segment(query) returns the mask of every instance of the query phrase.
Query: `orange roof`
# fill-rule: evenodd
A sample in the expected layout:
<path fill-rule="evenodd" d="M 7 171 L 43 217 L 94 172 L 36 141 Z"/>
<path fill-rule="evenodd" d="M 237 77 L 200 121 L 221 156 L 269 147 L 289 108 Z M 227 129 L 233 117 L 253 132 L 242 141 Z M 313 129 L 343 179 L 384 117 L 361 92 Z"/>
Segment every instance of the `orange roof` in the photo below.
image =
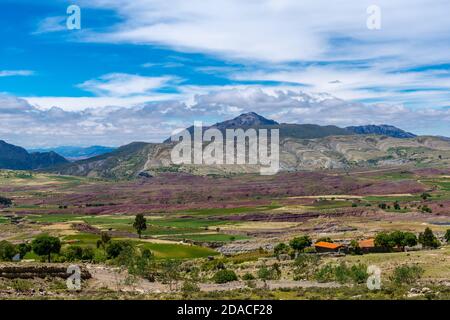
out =
<path fill-rule="evenodd" d="M 328 242 L 321 241 L 314 244 L 315 247 L 321 247 L 331 249 L 337 249 L 341 247 L 342 247 L 342 245 Z"/>
<path fill-rule="evenodd" d="M 368 239 L 359 241 L 358 242 L 360 248 L 370 248 L 375 247 L 374 241 L 373 237 L 372 239 Z"/>

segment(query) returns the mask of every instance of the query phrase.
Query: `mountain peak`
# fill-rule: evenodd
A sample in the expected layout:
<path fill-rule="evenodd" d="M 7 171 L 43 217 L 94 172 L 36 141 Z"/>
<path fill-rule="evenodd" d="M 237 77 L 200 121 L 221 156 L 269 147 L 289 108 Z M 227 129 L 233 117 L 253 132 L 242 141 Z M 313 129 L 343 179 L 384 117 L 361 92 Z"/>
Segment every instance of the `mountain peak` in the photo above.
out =
<path fill-rule="evenodd" d="M 279 125 L 276 121 L 268 119 L 254 112 L 247 112 L 249 113 L 244 113 L 233 119 L 221 122 L 211 126 L 220 129 L 235 128 L 242 127 L 249 127 L 269 125 Z"/>

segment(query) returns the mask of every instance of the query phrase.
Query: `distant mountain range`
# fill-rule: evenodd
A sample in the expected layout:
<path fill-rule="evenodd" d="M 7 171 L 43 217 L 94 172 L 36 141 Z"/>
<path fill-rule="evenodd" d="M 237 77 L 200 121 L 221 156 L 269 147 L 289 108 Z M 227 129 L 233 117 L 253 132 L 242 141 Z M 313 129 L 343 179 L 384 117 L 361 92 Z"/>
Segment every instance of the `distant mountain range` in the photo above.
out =
<path fill-rule="evenodd" d="M 23 148 L 13 145 L 9 144 L 2 140 L 0 140 L 0 168 L 4 169 L 21 170 L 25 170 L 44 169 L 52 167 L 70 162 L 63 157 L 54 152 L 37 152 L 29 153 Z"/>
<path fill-rule="evenodd" d="M 30 149 L 27 151 L 32 152 L 55 152 L 69 160 L 73 161 L 76 160 L 80 160 L 89 158 L 111 152 L 117 149 L 112 147 L 98 146 L 83 147 L 71 146 L 61 146 L 59 147 L 52 148 Z"/>
<path fill-rule="evenodd" d="M 239 128 L 272 129 L 278 128 L 280 132 L 280 168 L 285 171 L 308 170 L 341 169 L 360 167 L 383 167 L 408 165 L 433 166 L 450 166 L 450 141 L 440 137 L 416 136 L 395 127 L 385 125 L 342 128 L 334 126 L 322 126 L 311 124 L 280 124 L 275 121 L 267 119 L 255 113 L 245 113 L 231 120 L 224 121 L 211 126 L 223 131 L 227 129 Z M 186 172 L 194 174 L 225 174 L 249 172 L 256 172 L 260 170 L 254 166 L 242 165 L 200 165 L 173 165 L 170 158 L 170 153 L 174 144 L 168 139 L 162 143 L 153 143 L 135 142 L 119 148 L 113 152 L 53 168 L 53 172 L 64 174 L 121 179 L 140 176 L 147 177 L 163 172 Z M 193 132 L 193 127 L 189 127 L 189 131 Z"/>

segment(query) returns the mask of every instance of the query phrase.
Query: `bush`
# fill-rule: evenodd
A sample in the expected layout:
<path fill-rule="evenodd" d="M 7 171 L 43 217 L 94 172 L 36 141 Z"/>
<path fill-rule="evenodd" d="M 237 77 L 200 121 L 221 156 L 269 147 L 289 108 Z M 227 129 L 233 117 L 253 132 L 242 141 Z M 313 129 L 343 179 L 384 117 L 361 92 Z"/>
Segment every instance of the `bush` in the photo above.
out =
<path fill-rule="evenodd" d="M 0 196 L 0 205 L 8 207 L 12 205 L 12 201 L 11 199 Z"/>
<path fill-rule="evenodd" d="M 319 255 L 307 254 L 299 254 L 294 263 L 294 280 L 301 280 L 306 279 L 313 275 L 317 268 L 320 263 L 321 259 Z"/>
<path fill-rule="evenodd" d="M 268 280 L 276 280 L 280 279 L 281 275 L 281 271 L 279 266 L 276 262 L 270 269 L 268 268 L 264 265 L 259 268 L 258 273 L 258 278 L 265 281 Z"/>
<path fill-rule="evenodd" d="M 95 256 L 95 254 L 93 248 L 89 247 L 85 247 L 82 252 L 82 260 L 87 261 L 93 261 Z"/>
<path fill-rule="evenodd" d="M 248 273 L 245 273 L 242 277 L 242 279 L 247 281 L 251 280 L 255 280 L 255 276 L 253 274 L 246 272 Z"/>
<path fill-rule="evenodd" d="M 307 247 L 311 246 L 312 242 L 309 236 L 300 236 L 302 237 L 297 237 L 291 240 L 289 244 L 291 248 L 298 252 L 298 251 L 302 251 Z"/>
<path fill-rule="evenodd" d="M 217 272 L 216 273 L 213 278 L 214 282 L 218 284 L 221 284 L 233 281 L 237 281 L 239 279 L 233 270 L 223 269 L 225 270 L 220 270 Z"/>
<path fill-rule="evenodd" d="M 128 247 L 132 247 L 132 243 L 129 241 L 114 241 L 109 244 L 106 249 L 107 258 L 109 259 L 113 259 L 118 257 L 123 250 Z"/>
<path fill-rule="evenodd" d="M 82 247 L 78 246 L 70 246 L 68 247 L 67 247 L 64 253 L 65 258 L 70 262 L 77 261 L 81 260 L 82 258 L 83 251 Z"/>
<path fill-rule="evenodd" d="M 403 284 L 412 284 L 419 279 L 420 279 L 424 271 L 421 267 L 417 266 L 410 266 L 406 265 L 404 266 L 400 266 L 396 267 L 391 277 L 391 280 L 395 283 L 400 285 Z"/>
<path fill-rule="evenodd" d="M 199 292 L 200 290 L 199 286 L 195 283 L 191 281 L 184 281 L 183 286 L 182 284 L 181 290 L 184 295 L 189 295 L 193 293 Z"/>
<path fill-rule="evenodd" d="M 281 254 L 287 254 L 289 251 L 289 246 L 284 243 L 278 243 L 274 248 L 274 253 L 277 257 Z"/>
<path fill-rule="evenodd" d="M 0 261 L 12 261 L 13 257 L 18 253 L 16 246 L 9 242 L 4 240 L 0 242 Z"/>
<path fill-rule="evenodd" d="M 342 263 L 336 266 L 328 264 L 324 266 L 316 272 L 315 277 L 317 281 L 322 282 L 326 282 L 335 281 L 341 283 L 355 283 L 359 284 L 367 281 L 368 275 L 367 270 L 367 266 L 363 264 L 353 265 L 350 268 L 346 263 Z"/>

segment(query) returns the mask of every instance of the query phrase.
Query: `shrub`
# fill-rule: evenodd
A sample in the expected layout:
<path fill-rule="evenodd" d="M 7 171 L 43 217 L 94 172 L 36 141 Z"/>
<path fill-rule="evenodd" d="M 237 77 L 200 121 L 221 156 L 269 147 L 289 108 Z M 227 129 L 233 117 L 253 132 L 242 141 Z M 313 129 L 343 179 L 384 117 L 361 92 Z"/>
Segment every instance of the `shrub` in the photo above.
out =
<path fill-rule="evenodd" d="M 258 271 L 258 278 L 259 278 L 264 281 L 269 280 L 276 280 L 280 279 L 281 275 L 281 271 L 279 266 L 276 262 L 271 268 L 269 268 L 265 265 L 261 266 Z"/>
<path fill-rule="evenodd" d="M 113 259 L 118 257 L 123 250 L 127 247 L 131 247 L 132 245 L 133 244 L 129 241 L 114 241 L 109 244 L 106 249 L 107 258 L 109 259 Z"/>
<path fill-rule="evenodd" d="M 12 201 L 11 199 L 0 196 L 0 205 L 8 207 L 12 205 Z"/>
<path fill-rule="evenodd" d="M 299 254 L 294 263 L 294 280 L 299 280 L 306 279 L 313 275 L 317 268 L 320 263 L 321 259 L 319 255 L 305 254 Z"/>
<path fill-rule="evenodd" d="M 284 243 L 278 243 L 274 248 L 274 253 L 277 257 L 281 254 L 287 254 L 289 251 L 289 246 Z"/>
<path fill-rule="evenodd" d="M 422 275 L 424 271 L 421 267 L 417 266 L 413 266 L 403 265 L 405 266 L 400 266 L 396 267 L 391 277 L 391 279 L 394 283 L 399 284 L 412 284 L 419 279 Z"/>
<path fill-rule="evenodd" d="M 181 290 L 184 295 L 189 295 L 193 293 L 199 292 L 200 290 L 199 286 L 195 283 L 191 281 L 184 281 L 183 286 L 182 284 Z"/>
<path fill-rule="evenodd" d="M 95 254 L 93 248 L 89 247 L 85 247 L 82 251 L 82 260 L 89 261 L 93 261 L 95 256 Z"/>
<path fill-rule="evenodd" d="M 78 261 L 82 259 L 83 250 L 82 247 L 78 246 L 70 246 L 65 250 L 64 255 L 67 260 L 68 261 L 72 262 L 73 261 Z"/>
<path fill-rule="evenodd" d="M 237 281 L 238 280 L 237 276 L 233 270 L 223 269 L 225 270 L 220 270 L 214 275 L 213 279 L 215 283 L 221 284 L 233 281 Z"/>
<path fill-rule="evenodd" d="M 367 270 L 367 266 L 363 264 L 353 265 L 350 268 L 346 263 L 342 263 L 336 266 L 329 264 L 324 266 L 316 272 L 315 277 L 317 281 L 321 282 L 325 282 L 336 281 L 340 283 L 347 283 L 351 282 L 359 284 L 359 283 L 363 283 L 367 280 L 368 276 Z"/>
<path fill-rule="evenodd" d="M 247 281 L 250 280 L 255 280 L 255 276 L 253 274 L 246 272 L 248 273 L 245 273 L 242 277 L 242 279 Z"/>

